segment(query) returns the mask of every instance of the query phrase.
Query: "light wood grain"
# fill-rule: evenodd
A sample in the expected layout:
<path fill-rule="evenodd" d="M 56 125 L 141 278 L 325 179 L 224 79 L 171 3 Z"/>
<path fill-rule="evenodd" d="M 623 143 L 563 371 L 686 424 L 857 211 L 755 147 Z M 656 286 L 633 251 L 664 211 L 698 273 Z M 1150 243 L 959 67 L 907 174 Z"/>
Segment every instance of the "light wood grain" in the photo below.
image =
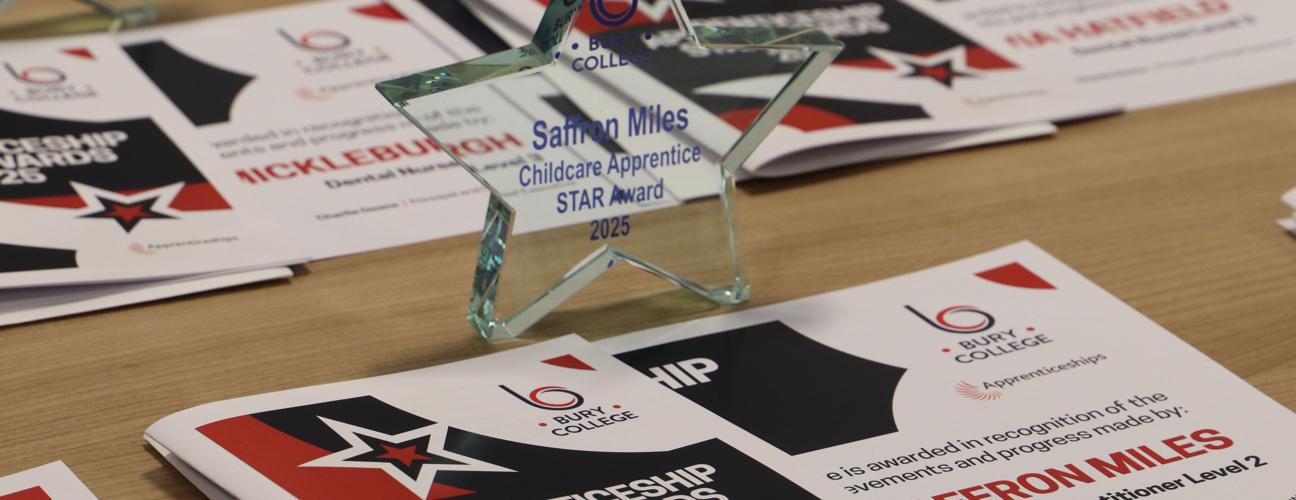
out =
<path fill-rule="evenodd" d="M 0 330 L 0 475 L 62 459 L 104 500 L 198 499 L 202 496 L 142 443 L 144 428 L 168 414 L 211 401 L 403 371 L 479 356 L 576 331 L 593 340 L 650 327 L 822 293 L 912 272 L 1028 238 L 1288 407 L 1296 408 L 1296 244 L 1273 220 L 1289 213 L 1278 198 L 1296 179 L 1296 87 L 1291 85 L 1068 125 L 1056 137 L 921 158 L 852 167 L 785 180 L 754 181 L 741 186 L 738 199 L 754 301 L 748 306 L 721 309 L 634 270 L 616 268 L 544 321 L 524 340 L 492 344 L 478 338 L 464 320 L 477 246 L 473 235 L 309 264 L 309 273 L 290 280 Z M 159 2 L 164 19 L 190 18 L 249 8 L 251 1 L 176 1 Z"/>

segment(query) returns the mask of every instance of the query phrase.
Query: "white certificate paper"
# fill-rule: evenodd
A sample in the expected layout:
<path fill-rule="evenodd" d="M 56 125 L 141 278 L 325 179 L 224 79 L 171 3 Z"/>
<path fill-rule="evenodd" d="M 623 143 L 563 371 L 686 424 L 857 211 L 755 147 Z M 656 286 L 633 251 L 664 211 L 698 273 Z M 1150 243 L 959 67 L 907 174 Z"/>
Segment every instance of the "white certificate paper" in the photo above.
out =
<path fill-rule="evenodd" d="M 265 216 L 282 224 L 317 259 L 380 249 L 481 230 L 485 210 L 486 190 L 411 124 L 374 89 L 375 83 L 480 56 L 480 51 L 452 27 L 412 0 L 336 0 L 315 2 L 133 31 L 123 34 L 119 40 L 134 60 L 188 117 L 192 129 L 223 162 L 222 176 L 266 206 Z M 522 143 L 484 131 L 464 147 L 476 152 L 519 147 Z"/>
<path fill-rule="evenodd" d="M 96 498 L 66 465 L 61 460 L 43 466 L 0 478 L 0 500 L 96 500 Z"/>
<path fill-rule="evenodd" d="M 597 344 L 644 374 L 768 442 L 814 469 L 818 481 L 840 498 L 961 500 L 1042 498 L 1122 500 L 1152 496 L 1159 499 L 1281 499 L 1296 494 L 1296 415 L 1032 244 L 1024 242 L 967 259 L 872 284 L 790 302 L 609 339 Z"/>
<path fill-rule="evenodd" d="M 149 302 L 272 280 L 287 280 L 293 276 L 293 271 L 285 266 L 254 270 L 210 273 L 159 280 L 152 280 L 94 285 L 56 286 L 0 290 L 0 326 L 7 326 Z"/>
<path fill-rule="evenodd" d="M 181 115 L 106 35 L 43 39 L 0 44 L 0 220 L 0 288 L 135 281 L 305 262 L 307 256 L 267 220 L 256 203 L 243 197 L 232 181 L 211 170 L 217 160 L 195 139 Z"/>
<path fill-rule="evenodd" d="M 1290 233 L 1296 236 L 1296 218 L 1284 218 L 1277 220 L 1278 224 Z M 1296 189 L 1292 189 L 1283 195 L 1282 199 L 1291 209 L 1296 210 Z"/>
<path fill-rule="evenodd" d="M 146 437 L 166 450 L 161 452 L 216 498 L 433 500 L 451 498 L 490 500 L 579 500 L 641 498 L 708 500 L 772 498 L 783 500 L 815 500 L 825 492 L 814 492 L 804 468 L 777 450 L 645 378 L 573 334 L 563 338 L 471 360 L 404 373 L 275 393 L 204 405 L 165 418 L 146 430 Z"/>

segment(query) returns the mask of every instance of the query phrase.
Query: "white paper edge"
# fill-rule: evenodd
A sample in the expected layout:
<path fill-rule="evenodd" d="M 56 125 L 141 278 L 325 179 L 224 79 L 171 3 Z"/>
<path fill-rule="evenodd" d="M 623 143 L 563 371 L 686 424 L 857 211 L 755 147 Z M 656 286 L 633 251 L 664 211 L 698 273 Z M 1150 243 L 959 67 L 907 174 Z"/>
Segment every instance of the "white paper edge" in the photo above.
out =
<path fill-rule="evenodd" d="M 1296 218 L 1286 218 L 1284 219 L 1280 219 L 1276 221 L 1282 228 L 1294 236 L 1296 236 Z"/>
<path fill-rule="evenodd" d="M 176 469 L 206 496 L 212 500 L 238 500 L 218 486 L 178 457 L 168 449 L 147 435 L 143 435 L 144 439 L 151 446 Z"/>
<path fill-rule="evenodd" d="M 58 460 L 47 464 L 15 473 L 4 477 L 0 477 L 0 497 L 7 497 L 15 493 L 38 487 L 50 498 L 57 500 L 96 500 L 97 498 L 63 460 Z"/>
<path fill-rule="evenodd" d="M 215 275 L 204 275 L 197 277 L 187 277 L 160 282 L 155 286 L 76 301 L 0 314 L 0 326 L 7 326 L 137 304 L 259 282 L 293 277 L 293 273 L 289 268 L 283 267 L 272 268 Z"/>
<path fill-rule="evenodd" d="M 1293 188 L 1285 193 L 1282 197 L 1282 200 L 1292 208 L 1296 210 L 1296 188 Z"/>

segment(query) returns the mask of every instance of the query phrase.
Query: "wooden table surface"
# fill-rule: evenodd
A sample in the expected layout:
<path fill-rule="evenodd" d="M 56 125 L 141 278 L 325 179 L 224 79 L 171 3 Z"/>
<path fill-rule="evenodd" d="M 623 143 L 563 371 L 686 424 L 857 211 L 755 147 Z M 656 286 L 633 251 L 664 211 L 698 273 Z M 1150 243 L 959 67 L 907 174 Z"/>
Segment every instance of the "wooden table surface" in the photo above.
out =
<path fill-rule="evenodd" d="M 1288 407 L 1296 409 L 1296 243 L 1273 222 L 1290 213 L 1278 199 L 1296 179 L 1296 84 L 1067 125 L 1054 137 L 919 158 L 841 168 L 791 179 L 752 181 L 738 188 L 752 304 L 721 309 L 621 265 L 537 326 L 525 339 L 491 344 L 476 336 L 464 319 L 477 248 L 474 235 L 312 263 L 294 279 L 0 330 L 0 476 L 63 459 L 101 499 L 200 499 L 202 495 L 142 442 L 144 428 L 166 415 L 207 402 L 414 369 L 479 356 L 576 331 L 592 341 L 645 328 L 832 291 L 923 269 L 1028 238 Z M 159 0 L 163 21 L 201 17 L 282 2 Z M 38 19 L 77 9 L 69 0 L 27 0 L 0 23 L 0 33 L 45 26 Z"/>

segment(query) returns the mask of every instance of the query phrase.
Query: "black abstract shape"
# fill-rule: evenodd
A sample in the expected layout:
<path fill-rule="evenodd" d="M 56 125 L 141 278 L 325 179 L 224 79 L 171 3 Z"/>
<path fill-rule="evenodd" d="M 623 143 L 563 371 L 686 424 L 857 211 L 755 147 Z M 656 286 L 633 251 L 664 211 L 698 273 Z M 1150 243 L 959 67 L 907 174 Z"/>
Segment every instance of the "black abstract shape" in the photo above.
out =
<path fill-rule="evenodd" d="M 77 268 L 76 250 L 55 249 L 4 244 L 0 243 L 0 273 Z"/>
<path fill-rule="evenodd" d="M 243 88 L 255 78 L 212 66 L 192 58 L 172 47 L 163 40 L 124 47 L 126 52 L 149 77 L 186 116 L 196 126 L 228 122 L 234 101 Z"/>
<path fill-rule="evenodd" d="M 114 192 L 139 191 L 182 182 L 186 184 L 202 184 L 208 181 L 188 158 L 150 118 L 103 122 L 76 121 L 41 117 L 0 110 L 0 137 L 29 137 L 70 136 L 82 141 L 89 139 L 96 143 L 83 146 L 82 150 L 68 153 L 84 154 L 85 150 L 96 148 L 109 149 L 117 159 L 108 163 L 91 162 L 81 165 L 41 169 L 48 179 L 45 183 L 8 186 L 0 192 L 0 201 L 77 195 L 70 183 L 75 182 Z M 4 160 L 7 153 L 0 153 L 0 160 Z M 116 132 L 124 133 L 124 140 L 119 136 Z M 110 145 L 101 142 L 112 140 Z"/>
<path fill-rule="evenodd" d="M 892 433 L 898 430 L 892 410 L 896 387 L 906 370 L 844 353 L 815 341 L 776 321 L 664 344 L 619 354 L 617 358 L 649 376 L 656 376 L 651 370 L 668 364 L 703 358 L 715 363 L 719 369 L 705 374 L 709 381 L 681 386 L 676 392 L 791 455 L 796 455 Z"/>

